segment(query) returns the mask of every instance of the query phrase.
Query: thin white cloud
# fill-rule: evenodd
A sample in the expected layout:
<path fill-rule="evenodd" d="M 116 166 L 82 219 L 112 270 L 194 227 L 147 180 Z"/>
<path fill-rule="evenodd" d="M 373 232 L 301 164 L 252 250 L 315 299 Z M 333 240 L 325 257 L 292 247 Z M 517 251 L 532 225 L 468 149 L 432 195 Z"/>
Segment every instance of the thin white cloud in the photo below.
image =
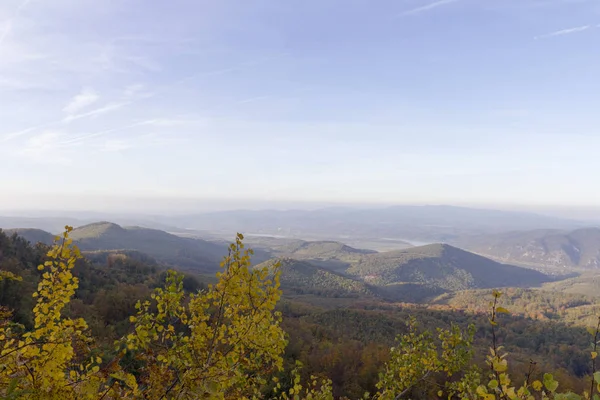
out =
<path fill-rule="evenodd" d="M 535 37 L 534 39 L 540 39 L 553 37 L 567 35 L 575 33 L 577 33 L 585 31 L 591 28 L 591 26 L 589 25 L 586 25 L 582 26 L 564 29 L 541 35 Z"/>
<path fill-rule="evenodd" d="M 104 106 L 84 113 L 66 116 L 62 121 L 66 123 L 83 118 L 100 115 L 105 113 L 119 109 L 125 106 L 130 104 L 131 102 L 127 101 L 127 102 L 114 103 L 110 103 Z"/>
<path fill-rule="evenodd" d="M 38 128 L 38 126 L 33 126 L 35 127 L 30 127 L 19 131 L 13 132 L 8 133 L 0 137 L 0 142 L 6 142 L 31 132 Z"/>
<path fill-rule="evenodd" d="M 129 149 L 133 147 L 130 142 L 122 140 L 114 139 L 116 140 L 108 140 L 104 142 L 100 149 L 100 151 L 107 152 L 118 152 Z"/>
<path fill-rule="evenodd" d="M 71 115 L 76 113 L 89 106 L 96 102 L 100 97 L 91 89 L 85 88 L 78 94 L 72 98 L 69 102 L 63 109 L 63 111 Z"/>
<path fill-rule="evenodd" d="M 76 145 L 84 142 L 92 138 L 102 136 L 111 133 L 128 129 L 146 124 L 146 121 L 140 121 L 142 122 L 137 122 L 126 125 L 121 126 L 114 128 L 107 129 L 100 131 L 84 134 L 77 136 L 72 137 L 67 140 L 63 141 L 63 145 Z"/>
<path fill-rule="evenodd" d="M 249 103 L 266 99 L 274 97 L 271 95 L 264 95 L 262 96 L 258 96 L 250 98 L 245 99 L 238 101 L 238 104 L 242 104 Z"/>
<path fill-rule="evenodd" d="M 23 9 L 29 4 L 30 0 L 25 0 L 20 3 L 20 4 L 15 11 L 13 15 L 10 19 L 5 22 L 5 24 L 4 28 L 0 34 L 0 45 L 1 45 L 12 30 L 13 25 L 13 21 L 18 17 Z"/>
<path fill-rule="evenodd" d="M 100 115 L 120 108 L 126 105 L 130 104 L 130 102 L 124 102 L 120 103 L 113 103 L 81 114 L 69 115 L 63 119 L 54 121 L 25 128 L 19 131 L 10 132 L 0 136 L 0 143 L 9 141 L 39 130 L 45 128 L 53 127 L 61 124 L 62 123 L 68 123 L 80 119 Z M 137 126 L 143 124 L 139 122 L 131 125 L 132 126 Z M 96 136 L 98 134 L 91 134 L 92 136 Z M 105 131 L 108 132 L 113 131 L 111 130 L 113 129 Z"/>
<path fill-rule="evenodd" d="M 186 126 L 197 126 L 206 125 L 207 120 L 197 119 L 191 119 L 169 118 L 156 118 L 158 119 L 153 119 L 142 121 L 139 125 L 147 125 L 161 127 Z"/>
<path fill-rule="evenodd" d="M 145 88 L 143 84 L 133 84 L 129 85 L 124 89 L 123 94 L 125 97 L 129 98 L 134 96 L 138 94 L 143 91 L 144 87 Z"/>
<path fill-rule="evenodd" d="M 35 131 L 40 129 L 47 128 L 56 124 L 53 122 L 51 123 L 46 123 L 33 126 L 14 132 L 10 132 L 1 136 L 0 137 L 0 142 L 6 142 L 8 141 L 19 137 Z"/>
<path fill-rule="evenodd" d="M 123 58 L 128 62 L 141 68 L 151 72 L 161 72 L 162 68 L 159 63 L 152 59 L 147 57 L 135 56 L 130 56 Z"/>
<path fill-rule="evenodd" d="M 20 150 L 18 154 L 34 162 L 48 164 L 55 164 L 68 165 L 72 162 L 64 152 L 61 140 L 67 135 L 63 132 L 59 131 L 47 130 L 28 139 Z"/>
<path fill-rule="evenodd" d="M 438 1 L 431 3 L 405 11 L 395 16 L 398 17 L 414 15 L 430 11 L 439 7 L 450 4 L 460 1 L 461 0 L 438 0 Z"/>

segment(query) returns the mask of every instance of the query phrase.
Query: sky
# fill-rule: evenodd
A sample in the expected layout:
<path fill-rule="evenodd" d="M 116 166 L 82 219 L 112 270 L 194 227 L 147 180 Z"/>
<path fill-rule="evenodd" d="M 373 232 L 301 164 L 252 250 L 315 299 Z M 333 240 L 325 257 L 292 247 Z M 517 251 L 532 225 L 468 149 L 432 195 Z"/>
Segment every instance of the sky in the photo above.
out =
<path fill-rule="evenodd" d="M 143 208 L 147 199 L 168 206 L 179 201 L 234 205 L 286 202 L 395 204 L 404 203 L 587 207 L 599 204 L 600 100 L 600 3 L 595 0 L 212 0 L 1 0 L 0 11 L 0 208 L 120 208 Z"/>

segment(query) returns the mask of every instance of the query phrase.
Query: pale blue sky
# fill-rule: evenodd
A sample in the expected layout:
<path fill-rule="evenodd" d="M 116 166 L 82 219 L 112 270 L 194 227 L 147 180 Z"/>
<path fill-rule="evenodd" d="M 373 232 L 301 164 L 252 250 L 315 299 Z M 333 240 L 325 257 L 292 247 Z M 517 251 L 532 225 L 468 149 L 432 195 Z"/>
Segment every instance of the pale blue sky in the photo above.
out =
<path fill-rule="evenodd" d="M 54 206 L 60 195 L 74 195 L 61 206 L 80 205 L 80 195 L 193 198 L 284 201 L 546 205 L 600 205 L 600 133 L 600 2 L 593 0 L 236 0 L 190 1 L 128 0 L 1 0 L 0 9 L 0 207 Z"/>

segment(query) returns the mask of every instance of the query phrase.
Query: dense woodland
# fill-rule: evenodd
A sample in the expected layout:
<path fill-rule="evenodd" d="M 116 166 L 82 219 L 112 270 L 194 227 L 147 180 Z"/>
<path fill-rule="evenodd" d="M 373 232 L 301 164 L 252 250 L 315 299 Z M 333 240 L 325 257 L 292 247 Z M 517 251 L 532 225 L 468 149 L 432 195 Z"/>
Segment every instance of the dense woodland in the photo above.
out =
<path fill-rule="evenodd" d="M 282 328 L 285 339 L 274 347 L 281 346 L 281 356 L 270 354 L 269 379 L 242 383 L 249 386 L 256 385 L 261 397 L 273 397 L 274 382 L 280 382 L 278 395 L 294 397 L 294 381 L 309 387 L 314 380 L 314 392 L 324 396 L 362 398 L 367 393 L 380 398 L 423 398 L 459 396 L 449 388 L 469 374 L 459 346 L 472 347 L 474 356 L 470 363 L 488 383 L 484 393 L 477 382 L 471 381 L 472 397 L 464 396 L 470 398 L 511 398 L 503 388 L 531 385 L 539 379 L 549 395 L 555 378 L 563 391 L 590 392 L 591 376 L 595 372 L 589 327 L 594 325 L 600 306 L 584 296 L 509 288 L 498 300 L 513 314 L 490 313 L 490 303 L 498 293 L 492 290 L 464 291 L 440 296 L 430 304 L 399 303 L 384 300 L 370 291 L 369 287 L 335 273 L 304 265 L 301 269 L 294 259 L 250 268 L 250 260 L 233 246 L 241 272 L 240 285 L 262 274 L 277 274 L 277 280 L 262 280 L 264 293 L 271 293 L 268 282 L 281 282 L 284 298 L 272 293 L 273 308 L 260 311 L 273 319 L 271 329 Z M 156 294 L 173 282 L 166 268 L 153 258 L 138 251 L 85 251 L 82 258 L 67 254 L 77 286 L 61 314 L 70 320 L 86 319 L 92 353 L 102 355 L 99 367 L 103 371 L 111 359 L 123 364 L 123 373 L 136 370 L 132 366 L 151 362 L 147 359 L 160 351 L 150 345 L 144 355 L 117 357 L 114 342 L 140 331 L 139 319 L 162 308 Z M 15 233 L 10 235 L 0 232 L 0 266 L 5 278 L 0 281 L 0 301 L 5 319 L 2 326 L 21 326 L 23 333 L 40 329 L 36 312 L 38 285 L 49 280 L 49 266 L 59 273 L 63 259 L 50 246 L 40 243 L 33 245 Z M 195 299 L 195 293 L 210 293 L 224 281 L 225 271 L 216 277 L 188 273 L 180 277 L 182 307 Z M 448 337 L 441 333 L 438 345 L 449 347 L 457 351 L 449 355 L 440 350 L 440 361 L 430 351 L 433 344 L 427 334 L 439 328 L 448 329 Z M 498 382 L 498 377 L 506 371 L 496 364 L 500 359 L 500 345 L 509 354 L 511 381 Z M 251 395 L 229 388 L 221 393 L 226 398 Z M 0 395 L 10 398 L 18 398 L 16 389 L 0 388 Z M 0 336 L 0 348 L 10 348 L 7 334 Z M 172 332 L 184 335 L 189 328 L 175 324 Z M 423 363 L 430 366 L 429 372 L 410 366 Z M 219 398 L 215 393 L 184 398 Z M 14 379 L 4 379 L 0 384 L 19 386 Z M 215 319 L 212 308 L 207 306 L 208 321 Z M 117 399 L 116 385 L 106 392 Z M 472 326 L 473 344 L 468 340 L 468 326 Z M 248 367 L 241 372 L 250 377 L 252 368 Z M 398 349 L 411 349 L 416 351 L 399 354 Z M 310 391 L 303 391 L 303 398 L 311 398 Z M 6 368 L 5 359 L 0 358 L 0 368 Z M 125 399 L 127 385 L 123 385 L 121 393 Z M 491 343 L 497 352 L 488 354 Z M 492 378 L 486 378 L 491 364 Z M 36 398 L 24 392 L 22 398 Z M 545 377 L 542 373 L 552 373 L 554 378 Z M 122 380 L 143 378 L 123 376 Z M 405 345 L 398 346 L 399 336 Z"/>

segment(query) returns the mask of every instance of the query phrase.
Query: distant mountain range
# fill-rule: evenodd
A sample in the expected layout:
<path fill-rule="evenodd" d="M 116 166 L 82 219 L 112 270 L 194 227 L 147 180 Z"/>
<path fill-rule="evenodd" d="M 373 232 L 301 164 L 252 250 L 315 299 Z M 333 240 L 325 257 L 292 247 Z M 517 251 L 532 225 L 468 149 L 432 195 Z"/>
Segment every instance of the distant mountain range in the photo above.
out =
<path fill-rule="evenodd" d="M 171 217 L 155 218 L 163 223 L 184 228 L 217 232 L 240 232 L 266 234 L 290 237 L 320 237 L 344 241 L 346 239 L 359 237 L 404 239 L 431 242 L 448 242 L 464 235 L 474 234 L 495 233 L 511 230 L 548 229 L 572 229 L 582 226 L 581 222 L 562 219 L 530 213 L 479 209 L 449 206 L 394 206 L 393 207 L 366 209 L 338 208 L 329 208 L 311 211 L 301 210 L 272 210 L 252 211 L 248 210 L 228 211 Z"/>
<path fill-rule="evenodd" d="M 481 256 L 444 244 L 435 244 L 379 253 L 371 250 L 357 249 L 336 241 L 307 241 L 290 239 L 260 238 L 253 259 L 255 265 L 273 258 L 284 258 L 282 281 L 283 285 L 296 292 L 332 292 L 338 295 L 351 293 L 364 295 L 369 294 L 397 300 L 421 298 L 455 290 L 509 286 L 535 286 L 550 280 L 547 276 L 534 270 L 502 264 Z M 125 227 L 109 222 L 98 222 L 75 228 L 70 235 L 83 252 L 127 250 L 145 254 L 165 264 L 207 273 L 216 271 L 221 260 L 228 250 L 225 243 L 177 236 L 160 230 L 136 227 Z M 15 229 L 7 232 L 15 232 L 32 242 L 52 243 L 53 235 L 40 229 Z"/>
<path fill-rule="evenodd" d="M 84 225 L 79 219 L 63 217 L 31 217 L 9 216 L 0 216 L 0 228 L 4 230 L 13 229 L 37 229 L 53 233 L 57 233 L 63 230 L 65 225 L 76 226 Z"/>
<path fill-rule="evenodd" d="M 543 229 L 573 230 L 585 226 L 581 221 L 563 219 L 526 212 L 505 211 L 438 205 L 415 206 L 403 205 L 390 207 L 370 208 L 333 207 L 314 210 L 238 210 L 174 216 L 164 215 L 127 215 L 100 213 L 71 213 L 75 218 L 63 218 L 54 214 L 49 217 L 30 217 L 0 216 L 0 228 L 39 228 L 53 233 L 61 231 L 65 224 L 79 227 L 101 219 L 115 222 L 122 226 L 138 226 L 185 234 L 191 231 L 202 232 L 206 238 L 212 234 L 223 234 L 232 235 L 236 233 L 274 235 L 282 237 L 318 240 L 335 240 L 361 247 L 361 243 L 371 243 L 368 239 L 375 239 L 390 242 L 377 248 L 390 249 L 389 245 L 401 245 L 403 240 L 418 244 L 455 241 L 464 236 L 501 233 L 509 231 Z"/>
<path fill-rule="evenodd" d="M 573 268 L 596 269 L 600 268 L 600 228 L 584 228 L 570 231 L 552 230 L 539 230 L 519 232 L 511 232 L 492 235 L 482 235 L 462 238 L 456 242 L 458 246 L 477 253 L 500 261 L 541 268 L 553 268 L 566 269 Z"/>

